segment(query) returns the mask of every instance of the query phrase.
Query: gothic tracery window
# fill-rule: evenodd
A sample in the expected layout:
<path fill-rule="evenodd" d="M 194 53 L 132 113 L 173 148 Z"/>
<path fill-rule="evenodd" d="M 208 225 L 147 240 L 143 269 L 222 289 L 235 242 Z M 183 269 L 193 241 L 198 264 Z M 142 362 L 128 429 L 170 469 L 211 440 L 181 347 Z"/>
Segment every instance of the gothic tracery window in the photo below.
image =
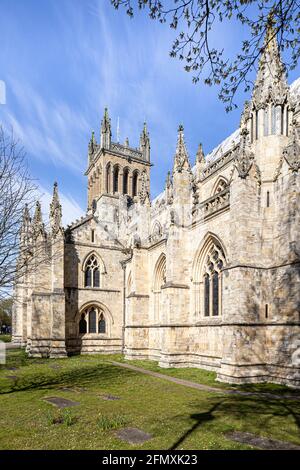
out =
<path fill-rule="evenodd" d="M 79 326 L 79 334 L 84 334 L 88 333 L 97 334 L 107 334 L 107 326 L 104 311 L 100 307 L 96 306 L 92 306 L 87 308 L 86 308 L 80 317 Z"/>
<path fill-rule="evenodd" d="M 227 181 L 222 177 L 218 180 L 218 181 L 215 187 L 214 191 L 214 195 L 220 193 L 218 192 L 222 192 L 228 185 Z"/>
<path fill-rule="evenodd" d="M 91 255 L 85 265 L 84 280 L 84 286 L 87 287 L 96 287 L 94 288 L 100 287 L 100 277 L 99 264 L 97 259 L 95 255 Z"/>
<path fill-rule="evenodd" d="M 206 260 L 204 268 L 203 282 L 204 286 L 204 316 L 219 316 L 221 312 L 221 289 L 222 269 L 224 265 L 225 259 L 224 254 L 222 249 L 219 245 L 214 243 L 206 256 Z"/>

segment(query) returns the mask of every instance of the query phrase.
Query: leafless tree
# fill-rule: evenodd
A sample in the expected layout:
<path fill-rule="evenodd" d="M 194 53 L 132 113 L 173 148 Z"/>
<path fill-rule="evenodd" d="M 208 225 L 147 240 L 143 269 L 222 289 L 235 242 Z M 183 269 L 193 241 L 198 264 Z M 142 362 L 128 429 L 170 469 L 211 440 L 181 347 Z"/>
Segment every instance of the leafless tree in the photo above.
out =
<path fill-rule="evenodd" d="M 219 97 L 225 104 L 226 110 L 229 111 L 236 107 L 234 100 L 237 90 L 241 87 L 247 92 L 251 86 L 251 73 L 256 67 L 260 54 L 267 45 L 264 41 L 265 34 L 269 24 L 272 23 L 281 51 L 287 50 L 286 68 L 290 70 L 296 67 L 300 54 L 300 2 L 296 0 L 110 0 L 114 8 L 124 7 L 130 17 L 133 17 L 137 9 L 147 11 L 151 19 L 166 23 L 172 28 L 178 31 L 177 37 L 171 47 L 170 55 L 177 58 L 185 63 L 185 70 L 192 73 L 193 82 L 197 83 L 201 77 L 206 85 L 216 85 L 220 87 Z M 212 45 L 214 34 L 221 22 L 238 22 L 243 28 L 247 28 L 248 39 L 241 41 L 240 50 L 233 58 L 227 57 L 223 47 L 218 48 Z"/>
<path fill-rule="evenodd" d="M 14 137 L 13 132 L 6 132 L 0 125 L 0 298 L 5 296 L 10 293 L 15 280 L 24 269 L 24 265 L 18 263 L 20 229 L 22 222 L 24 206 L 26 203 L 30 208 L 34 204 L 37 192 L 37 188 L 32 179 L 27 168 L 24 149 Z"/>

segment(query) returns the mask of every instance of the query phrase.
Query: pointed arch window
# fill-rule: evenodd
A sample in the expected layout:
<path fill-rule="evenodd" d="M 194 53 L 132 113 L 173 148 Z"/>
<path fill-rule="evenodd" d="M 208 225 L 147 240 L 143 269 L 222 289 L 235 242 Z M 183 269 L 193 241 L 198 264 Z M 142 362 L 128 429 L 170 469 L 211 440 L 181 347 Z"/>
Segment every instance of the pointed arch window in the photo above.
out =
<path fill-rule="evenodd" d="M 106 168 L 106 192 L 109 193 L 111 192 L 111 165 L 109 162 Z"/>
<path fill-rule="evenodd" d="M 105 334 L 106 332 L 106 324 L 105 319 L 103 313 L 101 313 L 99 317 L 98 328 L 98 332 L 101 334 Z"/>
<path fill-rule="evenodd" d="M 136 170 L 133 174 L 132 183 L 132 197 L 133 197 L 137 196 L 138 186 L 138 173 Z"/>
<path fill-rule="evenodd" d="M 89 333 L 96 333 L 97 331 L 96 316 L 96 312 L 94 308 L 92 308 L 89 313 Z"/>
<path fill-rule="evenodd" d="M 100 286 L 100 273 L 99 264 L 97 259 L 95 255 L 91 255 L 87 261 L 85 265 L 84 278 L 84 286 L 86 287 L 90 287 L 99 288 Z"/>
<path fill-rule="evenodd" d="M 166 257 L 163 253 L 159 258 L 156 264 L 154 272 L 153 297 L 154 310 L 153 312 L 154 316 L 153 320 L 156 322 L 161 320 L 161 313 L 163 309 L 164 298 L 163 297 L 163 291 L 162 287 L 166 282 Z"/>
<path fill-rule="evenodd" d="M 205 316 L 209 316 L 210 314 L 210 278 L 208 274 L 205 274 L 204 279 L 204 314 Z"/>
<path fill-rule="evenodd" d="M 220 242 L 214 236 L 208 236 L 201 250 L 197 252 L 193 265 L 193 298 L 194 312 L 196 316 L 200 315 L 204 317 L 216 317 L 221 315 L 222 311 L 222 278 L 223 268 L 226 264 L 226 261 L 224 252 Z"/>
<path fill-rule="evenodd" d="M 217 244 L 213 244 L 206 257 L 206 260 L 204 268 L 204 316 L 219 316 L 221 311 L 221 286 L 222 270 L 224 263 L 225 259 L 223 251 L 221 247 Z"/>
<path fill-rule="evenodd" d="M 101 308 L 95 305 L 89 307 L 84 310 L 80 317 L 79 326 L 79 334 L 84 334 L 88 333 L 97 334 L 107 334 L 107 324 L 104 312 Z"/>
<path fill-rule="evenodd" d="M 125 168 L 123 174 L 123 194 L 128 194 L 128 182 L 129 172 L 128 168 Z"/>
<path fill-rule="evenodd" d="M 118 193 L 119 189 L 119 167 L 117 166 L 115 166 L 113 172 L 113 193 Z"/>

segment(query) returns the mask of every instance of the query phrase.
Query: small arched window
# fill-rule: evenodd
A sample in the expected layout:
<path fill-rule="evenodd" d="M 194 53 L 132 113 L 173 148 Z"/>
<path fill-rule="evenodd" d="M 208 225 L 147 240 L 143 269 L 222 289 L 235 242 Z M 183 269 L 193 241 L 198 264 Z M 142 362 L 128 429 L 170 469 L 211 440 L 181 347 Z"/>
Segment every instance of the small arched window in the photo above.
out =
<path fill-rule="evenodd" d="M 129 170 L 126 168 L 125 167 L 123 174 L 123 194 L 128 194 L 128 184 Z"/>
<path fill-rule="evenodd" d="M 111 192 L 111 164 L 109 163 L 106 168 L 106 192 L 109 193 Z"/>
<path fill-rule="evenodd" d="M 97 259 L 95 255 L 91 255 L 85 265 L 84 280 L 84 286 L 87 287 L 100 287 L 100 275 L 99 264 Z"/>
<path fill-rule="evenodd" d="M 136 170 L 133 174 L 132 181 L 132 197 L 133 197 L 137 196 L 138 184 L 138 173 Z"/>
<path fill-rule="evenodd" d="M 119 167 L 117 166 L 115 166 L 113 172 L 113 191 L 114 193 L 118 193 L 119 187 Z"/>
<path fill-rule="evenodd" d="M 103 313 L 101 313 L 99 317 L 98 328 L 98 332 L 102 334 L 106 333 L 106 324 L 105 319 Z"/>
<path fill-rule="evenodd" d="M 89 333 L 96 333 L 97 331 L 96 316 L 96 312 L 94 308 L 92 308 L 89 313 Z"/>

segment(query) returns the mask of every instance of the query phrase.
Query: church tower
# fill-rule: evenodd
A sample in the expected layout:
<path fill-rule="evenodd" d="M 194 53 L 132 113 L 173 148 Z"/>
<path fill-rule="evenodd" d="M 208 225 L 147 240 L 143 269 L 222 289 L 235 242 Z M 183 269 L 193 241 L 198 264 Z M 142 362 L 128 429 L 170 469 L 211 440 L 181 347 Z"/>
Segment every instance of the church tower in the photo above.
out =
<path fill-rule="evenodd" d="M 124 144 L 112 141 L 111 121 L 106 107 L 101 124 L 100 139 L 100 143 L 97 143 L 93 131 L 88 147 L 88 167 L 85 174 L 88 178 L 88 210 L 95 212 L 99 198 L 109 198 L 111 204 L 113 200 L 118 200 L 121 195 L 128 196 L 131 200 L 135 201 L 144 196 L 145 190 L 149 195 L 150 191 L 150 139 L 146 124 L 145 122 L 140 137 L 140 143 L 139 148 L 130 147 L 128 138 L 127 137 Z"/>

